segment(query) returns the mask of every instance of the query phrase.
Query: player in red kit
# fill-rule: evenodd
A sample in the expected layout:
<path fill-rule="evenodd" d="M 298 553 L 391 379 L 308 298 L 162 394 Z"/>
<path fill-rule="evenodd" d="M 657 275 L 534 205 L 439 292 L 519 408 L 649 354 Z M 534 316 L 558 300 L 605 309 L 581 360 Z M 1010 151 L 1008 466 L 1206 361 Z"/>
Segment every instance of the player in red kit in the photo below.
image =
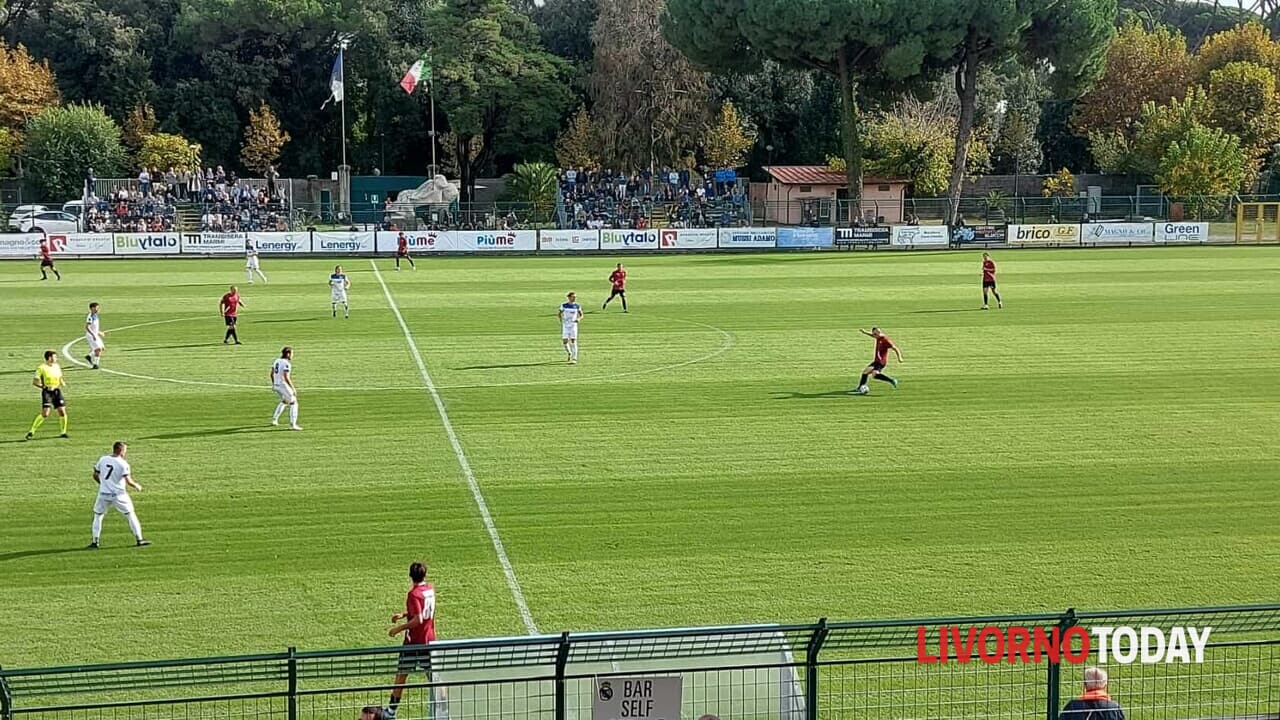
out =
<path fill-rule="evenodd" d="M 997 302 L 998 309 L 1002 308 L 1002 303 L 1001 298 L 997 290 L 996 277 L 996 265 L 988 253 L 983 252 L 982 275 L 983 303 L 982 310 L 988 310 L 988 293 L 993 294 Z"/>
<path fill-rule="evenodd" d="M 436 606 L 436 600 L 433 586 L 426 581 L 427 569 L 422 562 L 413 562 L 408 570 L 413 585 L 406 598 L 406 612 L 392 615 L 393 625 L 387 633 L 391 637 L 404 633 L 404 644 L 406 648 L 400 652 L 395 681 L 386 712 L 389 719 L 394 720 L 409 674 L 420 667 L 427 675 L 430 682 L 431 666 L 430 650 L 425 646 L 436 639 L 434 618 Z"/>
<path fill-rule="evenodd" d="M 61 281 L 61 276 L 59 272 L 56 268 L 52 256 L 52 244 L 46 239 L 42 239 L 39 248 L 41 262 L 40 267 L 42 276 L 42 280 L 47 280 L 47 271 L 52 271 L 57 279 Z"/>
<path fill-rule="evenodd" d="M 397 242 L 397 251 L 395 261 L 396 270 L 400 271 L 400 263 L 402 258 L 408 262 L 411 268 L 416 270 L 416 266 L 409 253 L 408 239 L 403 231 L 398 233 Z"/>
<path fill-rule="evenodd" d="M 891 384 L 894 388 L 898 388 L 898 381 L 882 372 L 887 364 L 889 350 L 894 353 L 899 363 L 903 362 L 902 356 L 896 345 L 877 327 L 873 327 L 870 331 L 860 329 L 861 333 L 875 340 L 875 352 L 873 361 L 863 370 L 858 387 L 853 390 L 851 394 L 864 395 L 869 394 L 869 389 L 866 384 L 869 376 Z"/>
<path fill-rule="evenodd" d="M 616 297 L 621 297 L 622 306 L 624 313 L 628 312 L 625 289 L 626 278 L 627 274 L 620 262 L 608 278 L 611 284 L 611 294 L 603 304 L 602 309 L 607 309 L 608 304 Z"/>
<path fill-rule="evenodd" d="M 228 292 L 221 297 L 219 309 L 224 319 L 226 330 L 223 343 L 226 344 L 232 341 L 237 345 L 243 344 L 239 341 L 237 331 L 238 309 L 245 306 L 235 286 L 231 286 Z"/>

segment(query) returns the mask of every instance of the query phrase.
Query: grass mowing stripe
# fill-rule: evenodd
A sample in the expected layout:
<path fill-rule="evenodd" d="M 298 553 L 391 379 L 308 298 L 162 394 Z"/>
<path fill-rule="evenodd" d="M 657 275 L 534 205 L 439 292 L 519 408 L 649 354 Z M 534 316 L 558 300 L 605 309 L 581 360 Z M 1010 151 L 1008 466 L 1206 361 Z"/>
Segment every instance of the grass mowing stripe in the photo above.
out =
<path fill-rule="evenodd" d="M 530 634 L 538 634 L 538 629 L 490 512 L 488 506 L 449 417 L 442 399 L 430 375 L 420 351 L 398 307 L 375 262 L 371 260 L 373 272 L 400 327 L 430 396 L 434 404 L 481 516 L 524 624 Z"/>

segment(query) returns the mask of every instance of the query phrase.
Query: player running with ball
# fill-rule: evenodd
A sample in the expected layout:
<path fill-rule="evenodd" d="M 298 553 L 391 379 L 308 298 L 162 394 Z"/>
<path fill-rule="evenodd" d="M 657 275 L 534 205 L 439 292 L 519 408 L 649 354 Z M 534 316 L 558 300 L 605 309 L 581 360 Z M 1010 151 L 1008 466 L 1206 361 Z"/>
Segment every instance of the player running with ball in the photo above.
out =
<path fill-rule="evenodd" d="M 567 363 L 576 365 L 578 358 L 578 347 L 577 342 L 579 322 L 583 314 L 581 307 L 576 301 L 576 295 L 573 291 L 567 294 L 567 301 L 561 305 L 558 311 L 558 317 L 562 325 L 562 340 L 567 356 Z"/>
<path fill-rule="evenodd" d="M 275 426 L 279 424 L 279 418 L 287 407 L 290 415 L 290 430 L 303 430 L 297 423 L 299 411 L 295 388 L 292 382 L 291 370 L 292 348 L 286 345 L 281 352 L 281 357 L 275 360 L 271 369 L 271 380 L 273 389 L 279 397 L 279 403 L 273 414 L 271 425 Z"/>
<path fill-rule="evenodd" d="M 890 384 L 897 389 L 898 381 L 882 372 L 888 361 L 888 354 L 891 349 L 895 353 L 898 363 L 902 363 L 903 359 L 899 349 L 878 327 L 872 327 L 870 331 L 860 329 L 861 333 L 875 340 L 875 348 L 873 361 L 863 370 L 858 386 L 853 390 L 851 394 L 862 395 L 869 395 L 869 389 L 866 384 L 869 376 Z"/>

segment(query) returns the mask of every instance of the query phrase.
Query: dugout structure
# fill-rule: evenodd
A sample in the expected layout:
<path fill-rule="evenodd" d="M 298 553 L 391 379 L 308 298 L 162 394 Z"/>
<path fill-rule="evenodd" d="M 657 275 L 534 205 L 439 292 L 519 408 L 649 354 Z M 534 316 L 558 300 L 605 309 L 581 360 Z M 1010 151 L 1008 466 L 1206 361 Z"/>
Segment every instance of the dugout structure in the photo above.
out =
<path fill-rule="evenodd" d="M 1235 240 L 1236 244 L 1280 244 L 1280 202 L 1239 202 L 1236 207 Z"/>

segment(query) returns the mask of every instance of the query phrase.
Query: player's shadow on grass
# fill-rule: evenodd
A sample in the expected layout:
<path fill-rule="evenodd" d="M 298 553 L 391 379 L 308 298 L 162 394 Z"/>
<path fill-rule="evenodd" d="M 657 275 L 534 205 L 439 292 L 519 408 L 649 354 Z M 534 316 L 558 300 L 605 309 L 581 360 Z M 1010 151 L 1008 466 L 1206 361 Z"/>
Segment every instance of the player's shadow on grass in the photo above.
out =
<path fill-rule="evenodd" d="M 52 548 L 37 550 L 13 551 L 12 552 L 0 553 L 0 562 L 15 560 L 20 560 L 25 558 L 50 556 L 70 553 L 75 552 L 86 551 L 88 548 L 81 546 L 75 547 Z"/>
<path fill-rule="evenodd" d="M 25 369 L 21 369 L 17 370 L 6 370 L 0 371 L 0 376 L 13 375 L 30 374 L 32 371 Z"/>
<path fill-rule="evenodd" d="M 170 433 L 143 437 L 142 440 L 175 440 L 232 435 L 237 434 L 280 431 L 278 427 L 259 425 L 245 426 L 225 428 L 215 428 L 175 433 Z"/>
<path fill-rule="evenodd" d="M 150 346 L 131 348 L 125 348 L 122 352 L 135 352 L 161 350 L 180 349 L 185 349 L 203 347 L 212 347 L 222 344 L 217 342 L 206 342 L 204 343 L 195 343 L 172 345 Z"/>
<path fill-rule="evenodd" d="M 563 365 L 565 362 L 547 361 L 541 361 L 543 362 L 502 364 L 469 366 L 466 367 L 454 368 L 455 371 L 482 370 L 523 368 L 556 365 Z"/>
<path fill-rule="evenodd" d="M 855 397 L 851 394 L 849 389 L 833 390 L 824 392 L 808 393 L 788 391 L 789 392 L 775 392 L 774 400 L 822 399 L 846 397 Z"/>
<path fill-rule="evenodd" d="M 323 318 L 313 317 L 308 318 L 290 318 L 251 320 L 252 324 L 288 323 L 303 322 L 314 322 L 319 321 Z"/>
<path fill-rule="evenodd" d="M 948 309 L 930 309 L 911 311 L 912 314 L 928 314 L 949 313 L 972 312 L 980 312 L 980 308 L 950 308 Z"/>

